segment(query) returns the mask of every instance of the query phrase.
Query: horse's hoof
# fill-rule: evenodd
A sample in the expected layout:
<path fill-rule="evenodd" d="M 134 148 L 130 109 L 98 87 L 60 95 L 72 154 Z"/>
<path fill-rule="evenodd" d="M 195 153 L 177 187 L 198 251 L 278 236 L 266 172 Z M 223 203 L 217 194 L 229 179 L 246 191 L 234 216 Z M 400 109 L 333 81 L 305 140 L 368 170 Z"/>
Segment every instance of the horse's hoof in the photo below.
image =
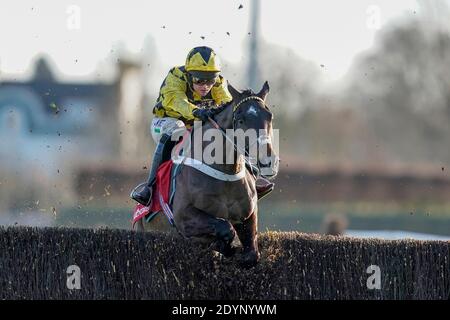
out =
<path fill-rule="evenodd" d="M 244 253 L 241 258 L 239 262 L 239 265 L 244 268 L 248 269 L 254 267 L 258 263 L 259 259 L 259 253 L 255 251 L 249 251 L 251 252 Z"/>
<path fill-rule="evenodd" d="M 224 252 L 220 252 L 227 258 L 229 258 L 233 256 L 234 255 L 235 255 L 237 248 L 233 246 L 229 246 L 228 248 L 224 248 L 226 249 L 222 251 Z"/>
<path fill-rule="evenodd" d="M 224 241 L 219 241 L 221 242 L 217 243 L 215 250 L 222 254 L 224 257 L 228 258 L 233 256 L 236 252 L 236 250 L 237 248 L 228 243 L 222 242 Z"/>

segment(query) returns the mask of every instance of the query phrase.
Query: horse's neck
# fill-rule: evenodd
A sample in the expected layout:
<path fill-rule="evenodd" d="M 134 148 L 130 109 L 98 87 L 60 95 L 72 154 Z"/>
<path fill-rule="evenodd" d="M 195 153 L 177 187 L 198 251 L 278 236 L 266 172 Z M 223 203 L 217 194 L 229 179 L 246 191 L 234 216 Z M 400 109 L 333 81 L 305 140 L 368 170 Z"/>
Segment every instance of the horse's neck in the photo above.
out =
<path fill-rule="evenodd" d="M 215 120 L 220 127 L 224 129 L 229 129 L 233 128 L 233 107 L 232 105 L 228 105 L 228 106 L 224 108 L 224 110 L 220 112 L 215 116 Z M 212 126 L 209 122 L 208 125 L 212 127 Z"/>
<path fill-rule="evenodd" d="M 238 154 L 233 146 L 223 137 L 222 142 L 223 158 L 221 164 L 210 164 L 210 166 L 225 173 L 230 174 L 235 174 L 241 170 L 242 160 L 242 155 Z M 219 127 L 225 130 L 233 128 L 233 108 L 231 104 L 222 111 L 215 116 L 215 120 Z M 215 129 L 210 122 L 205 122 L 202 129 L 204 134 L 207 130 L 211 129 Z M 206 141 L 202 141 L 202 152 L 210 144 L 215 142 Z"/>

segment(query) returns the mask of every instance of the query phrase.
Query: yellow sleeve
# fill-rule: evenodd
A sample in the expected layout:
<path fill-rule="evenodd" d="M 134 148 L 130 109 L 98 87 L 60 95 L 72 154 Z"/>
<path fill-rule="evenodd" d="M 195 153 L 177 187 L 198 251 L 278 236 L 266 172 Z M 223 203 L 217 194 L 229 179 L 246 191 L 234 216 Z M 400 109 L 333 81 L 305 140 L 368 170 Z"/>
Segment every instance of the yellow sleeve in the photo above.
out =
<path fill-rule="evenodd" d="M 216 104 L 219 105 L 232 101 L 232 97 L 228 90 L 228 84 L 226 79 L 219 75 L 219 79 L 215 85 L 213 86 L 211 94 L 212 94 L 212 98 L 214 99 Z"/>
<path fill-rule="evenodd" d="M 197 108 L 194 104 L 190 103 L 186 95 L 186 89 L 187 84 L 182 77 L 181 71 L 176 68 L 171 69 L 162 86 L 160 91 L 161 101 L 164 108 L 169 114 L 174 113 L 178 114 L 182 117 L 187 120 L 193 120 L 194 116 L 192 115 L 192 111 Z"/>

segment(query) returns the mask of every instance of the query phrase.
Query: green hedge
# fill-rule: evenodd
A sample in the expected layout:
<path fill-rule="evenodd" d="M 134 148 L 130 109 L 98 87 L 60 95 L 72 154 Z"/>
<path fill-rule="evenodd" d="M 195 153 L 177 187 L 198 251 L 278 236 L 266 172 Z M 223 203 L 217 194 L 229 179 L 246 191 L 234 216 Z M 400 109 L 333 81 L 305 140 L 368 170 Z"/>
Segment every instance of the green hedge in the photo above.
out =
<path fill-rule="evenodd" d="M 5 229 L 0 227 L 0 299 L 332 299 L 448 299 L 450 290 L 450 246 L 449 242 L 416 241 L 410 240 L 390 241 L 332 237 L 295 233 L 261 233 L 259 240 L 262 260 L 254 269 L 246 270 L 237 267 L 237 258 L 225 259 L 205 248 L 200 248 L 173 235 L 158 233 L 137 233 L 123 230 L 63 229 L 47 228 L 43 229 L 19 227 Z M 372 264 L 381 267 L 381 289 L 368 290 L 366 283 L 369 275 L 365 270 Z M 67 267 L 71 265 L 77 265 L 81 270 L 81 289 L 67 290 Z"/>

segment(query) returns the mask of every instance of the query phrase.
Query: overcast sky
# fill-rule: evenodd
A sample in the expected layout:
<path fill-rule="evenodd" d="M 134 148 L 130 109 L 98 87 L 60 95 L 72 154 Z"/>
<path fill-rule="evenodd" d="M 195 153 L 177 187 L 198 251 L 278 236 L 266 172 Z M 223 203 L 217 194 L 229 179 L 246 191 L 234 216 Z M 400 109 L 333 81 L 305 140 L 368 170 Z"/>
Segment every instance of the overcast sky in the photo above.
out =
<path fill-rule="evenodd" d="M 210 45 L 226 60 L 237 63 L 246 55 L 249 26 L 250 1 L 218 0 L 201 1 L 197 0 L 183 1 L 150 1 L 128 0 L 124 1 L 98 0 L 42 0 L 38 1 L 24 0 L 1 0 L 0 5 L 0 70 L 2 74 L 19 74 L 28 71 L 33 57 L 42 52 L 50 56 L 63 78 L 92 76 L 102 65 L 106 65 L 106 59 L 119 42 L 123 43 L 129 51 L 139 53 L 147 35 L 154 39 L 163 67 L 182 64 L 189 49 L 199 45 Z M 260 27 L 263 40 L 290 48 L 304 58 L 325 66 L 326 77 L 337 79 L 344 74 L 356 54 L 370 47 L 379 28 L 396 19 L 401 19 L 412 15 L 419 10 L 416 0 L 365 0 L 327 1 L 323 0 L 307 1 L 273 1 L 261 1 Z"/>

